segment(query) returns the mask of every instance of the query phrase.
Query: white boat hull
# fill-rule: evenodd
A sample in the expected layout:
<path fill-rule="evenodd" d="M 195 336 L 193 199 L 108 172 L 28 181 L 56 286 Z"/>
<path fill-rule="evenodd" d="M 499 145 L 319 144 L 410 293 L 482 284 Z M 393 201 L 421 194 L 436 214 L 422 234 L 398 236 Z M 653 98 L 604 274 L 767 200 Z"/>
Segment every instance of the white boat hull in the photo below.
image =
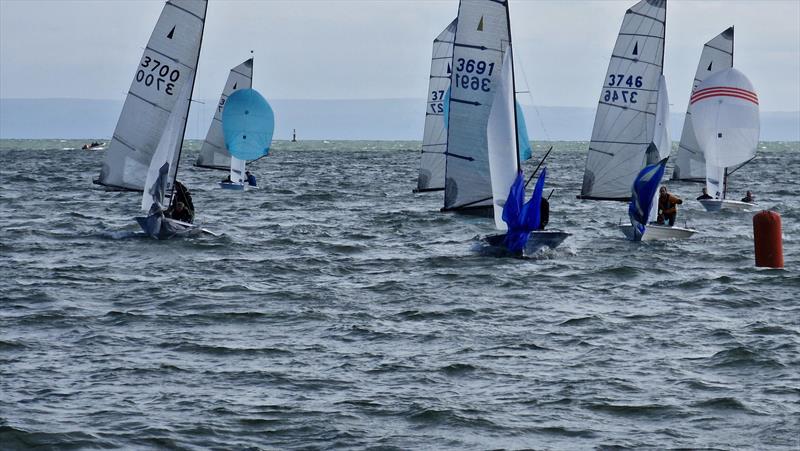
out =
<path fill-rule="evenodd" d="M 554 249 L 573 234 L 558 230 L 547 230 L 545 231 L 535 231 L 531 233 L 526 245 L 521 254 L 514 255 L 503 245 L 506 234 L 490 235 L 482 238 L 480 243 L 479 250 L 483 253 L 499 256 L 529 257 L 546 248 Z"/>
<path fill-rule="evenodd" d="M 198 226 L 192 224 L 165 217 L 161 211 L 146 217 L 136 217 L 135 219 L 142 228 L 145 233 L 155 239 L 164 240 L 191 235 L 202 231 Z"/>
<path fill-rule="evenodd" d="M 642 236 L 642 241 L 655 241 L 677 239 L 685 239 L 694 235 L 697 231 L 693 229 L 675 226 L 672 227 L 661 225 L 652 224 L 647 226 L 643 238 Z M 634 230 L 632 225 L 620 225 L 620 229 L 626 238 L 632 241 L 634 240 Z"/>
<path fill-rule="evenodd" d="M 699 201 L 707 211 L 714 212 L 723 210 L 740 211 L 747 211 L 755 208 L 755 204 L 733 200 L 705 199 Z"/>
<path fill-rule="evenodd" d="M 219 183 L 220 188 L 229 190 L 244 191 L 245 189 L 245 185 L 236 183 L 222 182 Z"/>

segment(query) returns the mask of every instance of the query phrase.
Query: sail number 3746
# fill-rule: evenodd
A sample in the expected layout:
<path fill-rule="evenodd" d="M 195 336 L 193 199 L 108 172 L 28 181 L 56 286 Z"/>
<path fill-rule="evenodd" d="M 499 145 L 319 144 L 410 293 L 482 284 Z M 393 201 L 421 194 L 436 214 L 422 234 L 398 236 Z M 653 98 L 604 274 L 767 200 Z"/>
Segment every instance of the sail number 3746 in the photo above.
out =
<path fill-rule="evenodd" d="M 608 102 L 617 102 L 630 103 L 634 104 L 637 103 L 636 97 L 638 96 L 638 91 L 634 90 L 643 86 L 642 76 L 637 76 L 635 77 L 631 75 L 627 76 L 624 74 L 610 74 L 609 77 L 608 86 L 615 88 L 619 87 L 622 88 L 626 87 L 630 88 L 634 88 L 629 90 L 623 89 L 606 89 L 603 93 L 603 101 Z"/>
<path fill-rule="evenodd" d="M 486 92 L 491 91 L 491 79 L 489 78 L 492 74 L 495 63 L 488 63 L 478 60 L 459 58 L 456 62 L 454 81 L 457 87 L 465 89 L 480 90 Z M 486 77 L 478 77 L 484 75 Z"/>
<path fill-rule="evenodd" d="M 136 82 L 144 84 L 149 87 L 154 87 L 158 91 L 163 91 L 169 95 L 173 95 L 175 86 L 174 83 L 178 81 L 180 77 L 180 71 L 177 69 L 172 69 L 167 65 L 149 56 L 145 56 L 140 68 L 137 72 L 135 78 Z"/>

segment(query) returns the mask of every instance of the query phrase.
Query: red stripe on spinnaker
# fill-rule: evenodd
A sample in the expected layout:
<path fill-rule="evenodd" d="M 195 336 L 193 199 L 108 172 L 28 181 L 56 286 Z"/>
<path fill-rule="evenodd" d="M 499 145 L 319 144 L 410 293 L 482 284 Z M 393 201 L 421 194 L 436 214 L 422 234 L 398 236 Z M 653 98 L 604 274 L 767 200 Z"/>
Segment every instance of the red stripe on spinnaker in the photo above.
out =
<path fill-rule="evenodd" d="M 732 97 L 742 99 L 758 105 L 759 103 L 758 101 L 746 96 L 741 95 L 732 93 L 709 93 L 699 96 L 695 97 L 693 96 L 691 100 L 690 104 L 693 104 L 699 101 L 710 98 L 717 97 Z"/>
<path fill-rule="evenodd" d="M 692 100 L 711 95 L 720 94 L 731 94 L 740 96 L 745 97 L 755 102 L 759 101 L 757 95 L 749 91 L 735 89 L 723 88 L 716 88 L 712 89 L 707 89 L 694 93 L 691 97 Z"/>
<path fill-rule="evenodd" d="M 712 88 L 708 88 L 694 92 L 692 95 L 692 97 L 698 96 L 710 93 L 723 92 L 732 93 L 741 95 L 753 98 L 753 100 L 758 101 L 757 95 L 753 92 L 746 90 L 737 88 L 725 87 L 714 87 Z"/>

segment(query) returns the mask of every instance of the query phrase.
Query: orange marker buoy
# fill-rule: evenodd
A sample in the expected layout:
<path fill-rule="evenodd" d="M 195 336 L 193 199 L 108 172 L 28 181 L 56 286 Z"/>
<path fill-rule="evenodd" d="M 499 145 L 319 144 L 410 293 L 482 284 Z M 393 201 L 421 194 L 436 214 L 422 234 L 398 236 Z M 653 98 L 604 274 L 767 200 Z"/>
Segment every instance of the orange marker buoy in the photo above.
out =
<path fill-rule="evenodd" d="M 777 212 L 769 211 L 762 211 L 753 216 L 754 243 L 755 249 L 755 259 L 757 267 L 784 268 L 784 262 L 782 244 L 781 217 Z"/>

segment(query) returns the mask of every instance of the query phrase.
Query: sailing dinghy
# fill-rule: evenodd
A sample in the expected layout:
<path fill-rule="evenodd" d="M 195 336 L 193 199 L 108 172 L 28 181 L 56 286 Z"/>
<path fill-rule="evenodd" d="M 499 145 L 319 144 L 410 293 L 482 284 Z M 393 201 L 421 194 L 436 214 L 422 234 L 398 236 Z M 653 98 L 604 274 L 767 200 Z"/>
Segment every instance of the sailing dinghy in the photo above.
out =
<path fill-rule="evenodd" d="M 513 66 L 513 54 L 509 39 L 493 90 L 494 97 L 488 118 L 486 132 L 489 168 L 492 192 L 492 209 L 496 228 L 504 233 L 485 237 L 482 241 L 488 244 L 489 253 L 502 255 L 531 256 L 544 247 L 555 248 L 568 237 L 569 233 L 561 231 L 539 231 L 541 221 L 540 214 L 543 187 L 546 174 L 546 167 L 542 170 L 530 201 L 524 204 L 525 190 L 524 178 L 520 168 L 519 139 L 516 116 L 518 110 L 515 97 Z"/>
<path fill-rule="evenodd" d="M 458 19 L 454 19 L 434 40 L 432 53 L 427 106 L 417 187 L 413 189 L 415 193 L 441 191 L 445 189 L 445 181 L 450 101 L 453 58 L 454 52 L 454 43 Z M 521 108 L 517 103 L 517 110 L 518 130 L 520 134 L 520 157 L 523 162 L 531 158 L 531 148 Z"/>
<path fill-rule="evenodd" d="M 253 66 L 253 57 L 230 70 L 229 74 L 220 97 L 216 110 L 197 159 L 194 166 L 198 167 L 228 171 L 233 169 L 230 153 L 225 146 L 222 125 L 222 114 L 228 97 L 238 89 L 252 88 Z M 238 162 L 235 166 L 239 166 Z"/>
<path fill-rule="evenodd" d="M 255 89 L 239 89 L 228 97 L 222 116 L 222 127 L 226 146 L 231 156 L 231 183 L 220 183 L 223 188 L 245 190 L 245 165 L 247 160 L 255 160 L 269 155 L 274 129 L 274 114 L 268 102 Z"/>
<path fill-rule="evenodd" d="M 723 209 L 742 210 L 753 208 L 755 204 L 727 199 L 728 176 L 755 157 L 760 132 L 759 103 L 757 95 L 749 79 L 734 67 L 713 75 L 700 84 L 690 99 L 692 124 L 700 147 L 705 157 L 706 185 L 709 193 L 714 193 L 714 199 L 699 200 L 707 211 L 718 211 Z M 733 172 L 728 169 L 737 166 Z"/>
<path fill-rule="evenodd" d="M 95 182 L 113 190 L 139 191 L 143 193 L 141 207 L 149 216 L 136 219 L 147 234 L 155 238 L 164 239 L 189 233 L 197 229 L 195 225 L 167 218 L 164 213 L 164 198 L 169 190 L 171 202 L 176 201 L 176 177 L 201 46 L 208 0 L 169 0 L 165 4 L 141 58 L 129 90 L 110 145 L 105 157 L 100 176 Z"/>
<path fill-rule="evenodd" d="M 661 160 L 660 152 L 654 143 L 655 127 L 659 88 L 663 67 L 666 14 L 666 0 L 642 0 L 626 11 L 611 58 L 601 91 L 585 168 L 581 192 L 578 199 L 629 201 L 632 184 L 638 173 L 648 164 L 654 164 Z"/>
<path fill-rule="evenodd" d="M 705 166 L 705 158 L 696 138 L 694 129 L 692 125 L 690 104 L 687 108 L 682 132 L 672 176 L 672 180 L 682 181 L 705 182 L 706 171 Z M 706 43 L 703 48 L 691 91 L 696 92 L 699 84 L 709 77 L 723 70 L 730 69 L 733 65 L 734 37 L 734 28 L 730 27 Z"/>

